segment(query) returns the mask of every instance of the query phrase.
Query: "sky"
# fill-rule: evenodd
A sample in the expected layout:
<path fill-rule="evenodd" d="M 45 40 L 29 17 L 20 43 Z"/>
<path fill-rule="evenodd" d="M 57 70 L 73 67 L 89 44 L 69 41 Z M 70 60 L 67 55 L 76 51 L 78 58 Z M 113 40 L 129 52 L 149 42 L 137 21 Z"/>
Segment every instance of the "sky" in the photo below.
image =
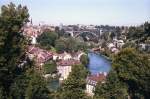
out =
<path fill-rule="evenodd" d="M 115 25 L 119 26 L 124 25 L 138 25 L 150 20 L 150 0 L 0 0 L 0 6 L 7 4 L 9 4 L 9 2 L 12 2 L 18 5 L 19 4 L 25 5 L 29 8 L 30 18 L 32 18 L 34 24 L 42 23 L 44 24 L 59 25 L 60 23 L 65 24 L 83 24 L 88 25 L 86 24 L 101 25 Z"/>

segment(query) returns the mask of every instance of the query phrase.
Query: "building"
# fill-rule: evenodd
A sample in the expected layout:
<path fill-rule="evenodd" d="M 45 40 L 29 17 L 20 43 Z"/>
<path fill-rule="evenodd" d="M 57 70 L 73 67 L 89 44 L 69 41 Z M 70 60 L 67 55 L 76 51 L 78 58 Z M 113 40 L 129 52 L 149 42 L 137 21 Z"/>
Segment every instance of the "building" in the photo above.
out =
<path fill-rule="evenodd" d="M 98 82 L 105 83 L 105 78 L 106 80 L 107 73 L 100 73 L 96 74 L 93 74 L 88 76 L 86 80 L 86 92 L 89 96 L 93 96 L 94 94 L 95 87 Z"/>
<path fill-rule="evenodd" d="M 43 33 L 43 32 L 40 26 L 36 26 L 31 24 L 27 25 L 26 25 L 21 29 L 23 30 L 23 34 L 27 39 L 31 40 L 31 44 L 36 44 L 37 42 L 36 43 L 36 38 Z"/>
<path fill-rule="evenodd" d="M 123 40 L 119 40 L 115 39 L 114 38 L 113 43 L 117 48 L 123 48 L 121 47 L 125 44 Z"/>
<path fill-rule="evenodd" d="M 85 53 L 81 51 L 79 51 L 75 53 L 72 53 L 72 58 L 75 60 L 79 60 L 80 61 L 81 56 L 84 55 L 85 55 Z"/>
<path fill-rule="evenodd" d="M 62 81 L 63 81 L 63 80 L 68 78 L 69 74 L 71 71 L 72 65 L 79 64 L 80 64 L 80 61 L 76 60 L 71 60 L 73 59 L 69 60 L 62 60 L 58 62 L 57 63 L 57 67 L 58 73 L 60 76 L 59 80 Z"/>
<path fill-rule="evenodd" d="M 27 53 L 27 54 L 32 61 L 34 59 L 36 63 L 38 69 L 41 69 L 43 64 L 49 60 L 53 58 L 53 53 L 52 52 L 41 49 L 38 47 L 32 46 L 28 46 Z"/>
<path fill-rule="evenodd" d="M 31 44 L 33 44 L 33 45 L 37 43 L 36 37 L 32 36 L 31 35 L 32 40 L 31 38 Z"/>
<path fill-rule="evenodd" d="M 116 46 L 112 43 L 108 43 L 107 45 L 108 49 L 110 49 Z"/>
<path fill-rule="evenodd" d="M 150 44 L 146 44 L 142 43 L 138 45 L 138 46 L 141 51 L 145 50 L 144 51 L 150 52 Z"/>
<path fill-rule="evenodd" d="M 72 59 L 72 58 L 71 54 L 70 54 L 66 52 L 59 54 L 55 53 L 53 56 L 53 60 L 67 60 Z"/>
<path fill-rule="evenodd" d="M 110 50 L 111 52 L 117 54 L 119 51 L 120 50 L 115 47 L 112 47 Z"/>

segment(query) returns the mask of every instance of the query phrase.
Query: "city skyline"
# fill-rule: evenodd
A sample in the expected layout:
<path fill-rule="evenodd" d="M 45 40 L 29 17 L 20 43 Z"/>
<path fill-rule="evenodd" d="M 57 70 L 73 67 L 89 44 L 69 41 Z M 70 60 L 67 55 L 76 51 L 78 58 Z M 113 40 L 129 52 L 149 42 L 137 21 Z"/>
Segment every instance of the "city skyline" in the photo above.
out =
<path fill-rule="evenodd" d="M 123 25 L 138 25 L 144 23 L 145 21 L 149 21 L 150 11 L 148 6 L 150 2 L 149 0 L 138 0 L 140 1 L 134 0 L 1 0 L 0 2 L 0 6 L 7 4 L 9 4 L 9 2 L 12 2 L 16 4 L 20 4 L 25 5 L 28 7 L 30 15 L 30 19 L 32 18 L 34 24 L 42 23 L 49 24 L 58 25 L 61 23 L 68 25 L 66 24 L 83 24 L 88 25 L 86 24 L 101 25 L 118 25 L 116 26 Z"/>

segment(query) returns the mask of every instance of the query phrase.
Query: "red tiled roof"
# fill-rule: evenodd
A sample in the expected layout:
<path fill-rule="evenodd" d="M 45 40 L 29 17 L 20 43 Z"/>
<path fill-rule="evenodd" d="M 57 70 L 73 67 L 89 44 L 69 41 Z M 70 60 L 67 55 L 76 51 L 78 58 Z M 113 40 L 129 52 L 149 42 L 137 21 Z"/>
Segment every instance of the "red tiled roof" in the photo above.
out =
<path fill-rule="evenodd" d="M 42 63 L 47 61 L 53 57 L 53 53 L 39 48 L 38 47 L 30 46 L 28 47 L 28 51 L 30 54 L 34 54 L 36 56 L 36 60 L 35 61 L 39 62 L 37 63 Z"/>
<path fill-rule="evenodd" d="M 97 83 L 99 82 L 103 82 L 106 78 L 107 77 L 103 74 L 94 74 L 87 77 L 87 83 L 91 85 L 96 86 Z"/>
<path fill-rule="evenodd" d="M 58 64 L 56 65 L 61 66 L 71 66 L 76 64 L 80 64 L 80 61 L 76 60 L 62 60 L 56 63 Z"/>
<path fill-rule="evenodd" d="M 89 78 L 87 79 L 92 80 L 97 82 L 105 80 L 106 76 L 103 74 L 94 74 L 87 77 Z"/>

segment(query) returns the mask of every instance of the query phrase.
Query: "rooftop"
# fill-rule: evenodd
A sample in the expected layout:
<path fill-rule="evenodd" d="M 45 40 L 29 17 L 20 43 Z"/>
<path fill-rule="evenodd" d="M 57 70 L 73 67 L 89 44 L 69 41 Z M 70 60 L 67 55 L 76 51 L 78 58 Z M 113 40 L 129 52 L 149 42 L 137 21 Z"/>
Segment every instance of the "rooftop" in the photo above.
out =
<path fill-rule="evenodd" d="M 87 83 L 95 86 L 98 82 L 103 82 L 106 78 L 106 74 L 104 73 L 99 73 L 97 74 L 93 74 L 88 76 L 87 79 Z"/>
<path fill-rule="evenodd" d="M 80 64 L 80 61 L 71 59 L 72 60 L 62 60 L 58 62 L 57 63 L 58 66 L 71 66 L 76 64 Z"/>

